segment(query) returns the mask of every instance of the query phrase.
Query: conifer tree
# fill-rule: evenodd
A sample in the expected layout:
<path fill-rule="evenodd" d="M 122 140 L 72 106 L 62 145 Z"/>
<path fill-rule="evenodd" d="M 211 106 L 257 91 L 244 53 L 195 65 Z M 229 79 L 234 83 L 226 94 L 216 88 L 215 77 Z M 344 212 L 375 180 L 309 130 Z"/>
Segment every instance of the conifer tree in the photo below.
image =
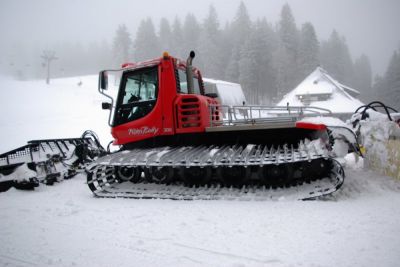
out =
<path fill-rule="evenodd" d="M 299 42 L 298 55 L 298 62 L 297 62 L 299 78 L 303 79 L 313 71 L 314 71 L 316 67 L 320 65 L 319 58 L 319 42 L 316 35 L 314 27 L 311 23 L 306 23 L 302 25 Z"/>
<path fill-rule="evenodd" d="M 229 80 L 237 82 L 240 74 L 239 65 L 239 60 L 241 60 L 241 51 L 242 51 L 247 39 L 250 37 L 252 24 L 245 4 L 241 1 L 237 11 L 234 19 L 228 29 L 227 37 L 226 35 L 227 41 L 223 43 L 225 51 L 231 51 L 231 57 L 225 56 L 228 60 L 227 64 L 229 67 L 225 70 L 224 75 Z"/>
<path fill-rule="evenodd" d="M 201 35 L 199 43 L 199 53 L 201 56 L 198 61 L 198 66 L 202 67 L 205 77 L 217 78 L 222 76 L 221 56 L 220 51 L 221 48 L 220 43 L 220 33 L 218 16 L 214 6 L 211 5 L 209 8 L 209 12 L 203 24 Z"/>
<path fill-rule="evenodd" d="M 160 49 L 164 51 L 166 51 L 172 53 L 173 41 L 173 37 L 171 27 L 169 22 L 166 18 L 162 18 L 160 21 L 159 38 Z"/>
<path fill-rule="evenodd" d="M 257 36 L 255 31 L 245 42 L 243 46 L 240 54 L 239 67 L 239 83 L 241 84 L 246 96 L 248 103 L 253 104 L 258 104 L 258 99 L 260 96 L 260 89 L 258 85 L 258 73 L 257 68 L 258 64 L 257 51 Z"/>
<path fill-rule="evenodd" d="M 300 80 L 299 78 L 297 66 L 298 46 L 298 31 L 296 26 L 295 21 L 290 8 L 288 4 L 285 4 L 282 9 L 278 29 L 279 37 L 279 47 L 276 60 L 277 64 L 278 74 L 278 85 L 279 95 L 281 96 L 293 89 L 297 84 Z"/>
<path fill-rule="evenodd" d="M 201 31 L 201 27 L 198 22 L 196 18 L 193 14 L 188 14 L 185 18 L 182 31 L 183 39 L 183 51 L 184 55 L 182 56 L 187 56 L 191 50 L 198 51 L 199 44 L 198 44 Z"/>
<path fill-rule="evenodd" d="M 264 19 L 256 23 L 256 33 L 259 39 L 257 42 L 259 44 L 257 53 L 258 55 L 258 64 L 257 68 L 259 73 L 258 76 L 258 85 L 261 90 L 261 97 L 260 104 L 271 104 L 277 96 L 277 88 L 276 83 L 277 79 L 276 66 L 274 59 L 274 55 L 277 49 L 278 43 L 277 36 L 269 23 Z"/>
<path fill-rule="evenodd" d="M 245 2 L 241 1 L 238 8 L 235 16 L 232 23 L 232 29 L 234 29 L 233 40 L 234 47 L 235 46 L 239 46 L 240 49 L 252 32 L 252 23 L 249 16 L 247 8 L 244 3 Z"/>
<path fill-rule="evenodd" d="M 129 33 L 125 25 L 123 24 L 119 25 L 114 38 L 113 43 L 113 48 L 114 62 L 114 66 L 119 66 L 123 63 L 129 61 L 130 57 L 130 50 L 132 45 L 132 41 Z"/>
<path fill-rule="evenodd" d="M 134 57 L 135 61 L 142 61 L 162 56 L 162 52 L 159 45 L 158 38 L 155 32 L 154 24 L 149 17 L 141 22 L 137 32 L 135 41 L 134 46 Z"/>
<path fill-rule="evenodd" d="M 355 60 L 354 65 L 354 74 L 353 78 L 354 84 L 355 89 L 359 90 L 361 94 L 360 98 L 366 102 L 370 102 L 374 100 L 374 98 L 372 95 L 372 72 L 370 62 L 368 57 L 364 54 Z"/>
<path fill-rule="evenodd" d="M 400 49 L 394 52 L 392 56 L 387 69 L 384 76 L 383 85 L 380 91 L 377 91 L 378 99 L 382 99 L 385 104 L 390 106 L 400 111 Z"/>
<path fill-rule="evenodd" d="M 182 25 L 180 19 L 177 17 L 175 17 L 172 27 L 172 34 L 173 38 L 172 39 L 172 43 L 173 45 L 171 49 L 171 53 L 175 56 L 181 58 L 185 58 L 184 49 Z"/>
<path fill-rule="evenodd" d="M 281 11 L 281 15 L 279 23 L 279 34 L 281 42 L 281 43 L 286 50 L 294 56 L 296 56 L 297 52 L 298 40 L 298 31 L 296 25 L 295 20 L 292 14 L 291 7 L 287 4 L 285 4 L 282 9 Z"/>
<path fill-rule="evenodd" d="M 275 34 L 265 19 L 256 22 L 253 30 L 250 36 L 246 41 L 241 51 L 241 55 L 239 63 L 239 81 L 246 92 L 248 102 L 251 104 L 271 104 L 272 100 L 276 95 L 276 87 L 275 82 L 276 78 L 276 74 L 272 55 L 275 47 Z"/>
<path fill-rule="evenodd" d="M 225 69 L 224 78 L 225 76 L 227 80 L 233 82 L 239 82 L 239 73 L 240 75 L 239 68 L 239 62 L 241 55 L 241 51 L 239 47 L 237 46 L 232 48 L 228 62 L 228 63 Z"/>
<path fill-rule="evenodd" d="M 320 57 L 322 66 L 336 79 L 340 82 L 347 85 L 353 86 L 353 63 L 351 58 L 350 53 L 345 40 L 344 37 L 340 37 L 336 30 L 333 30 L 328 41 L 323 42 L 321 46 L 321 52 Z"/>

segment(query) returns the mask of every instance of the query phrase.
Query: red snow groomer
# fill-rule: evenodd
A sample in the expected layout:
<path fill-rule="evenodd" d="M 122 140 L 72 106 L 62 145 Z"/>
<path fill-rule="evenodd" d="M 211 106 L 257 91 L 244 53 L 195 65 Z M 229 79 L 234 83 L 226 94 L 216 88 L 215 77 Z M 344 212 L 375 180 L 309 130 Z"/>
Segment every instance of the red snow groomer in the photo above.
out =
<path fill-rule="evenodd" d="M 124 64 L 122 69 L 117 71 L 110 70 L 99 72 L 99 92 L 109 98 L 111 102 L 103 103 L 103 109 L 110 109 L 109 123 L 114 140 L 113 144 L 121 147 L 120 151 L 106 155 L 93 162 L 86 168 L 88 186 L 96 196 L 105 197 L 188 199 L 216 199 L 235 198 L 244 194 L 257 198 L 269 198 L 278 192 L 289 190 L 295 191 L 298 199 L 311 199 L 330 194 L 338 189 L 344 181 L 344 172 L 339 163 L 330 157 L 330 146 L 327 126 L 321 124 L 307 123 L 301 121 L 305 114 L 319 111 L 311 108 L 283 108 L 259 106 L 225 106 L 220 104 L 216 94 L 206 94 L 200 71 L 192 66 L 192 61 L 195 55 L 193 51 L 185 62 L 173 57 L 166 53 L 160 58 L 144 62 Z M 116 99 L 106 94 L 109 76 L 120 81 Z"/>

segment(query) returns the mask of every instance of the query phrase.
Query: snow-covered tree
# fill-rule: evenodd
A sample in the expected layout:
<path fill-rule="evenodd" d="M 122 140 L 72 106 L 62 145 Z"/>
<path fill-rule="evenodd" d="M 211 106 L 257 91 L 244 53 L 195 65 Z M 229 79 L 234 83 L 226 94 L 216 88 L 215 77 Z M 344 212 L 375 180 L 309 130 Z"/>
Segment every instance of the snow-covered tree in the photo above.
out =
<path fill-rule="evenodd" d="M 232 44 L 231 27 L 231 23 L 227 22 L 226 23 L 223 30 L 221 30 L 220 37 L 219 47 L 221 62 L 221 77 L 217 77 L 226 80 L 234 81 L 234 79 L 229 79 L 228 76 L 229 70 L 231 66 L 229 63 L 231 59 L 233 53 Z M 236 62 L 236 67 L 234 64 L 233 67 L 237 70 L 238 70 L 237 63 L 238 65 L 237 59 Z M 235 76 L 236 80 L 239 76 Z M 236 53 L 239 54 L 240 50 Z"/>
<path fill-rule="evenodd" d="M 372 92 L 371 96 L 372 100 L 373 101 L 377 100 L 384 101 L 381 96 L 385 86 L 384 77 L 381 75 L 377 74 L 374 78 L 374 83 L 372 88 Z"/>
<path fill-rule="evenodd" d="M 239 66 L 240 75 L 239 76 L 239 80 L 243 87 L 246 91 L 247 99 L 250 104 L 270 104 L 272 99 L 276 96 L 276 72 L 274 67 L 273 54 L 276 44 L 275 34 L 270 26 L 265 19 L 256 22 L 253 30 L 250 36 L 246 41 L 241 51 Z"/>
<path fill-rule="evenodd" d="M 310 22 L 303 24 L 301 29 L 299 41 L 298 56 L 298 62 L 297 62 L 299 78 L 303 79 L 313 71 L 316 67 L 320 65 L 319 58 L 319 42 L 313 26 Z"/>
<path fill-rule="evenodd" d="M 254 31 L 246 41 L 243 46 L 240 54 L 239 67 L 239 82 L 244 90 L 247 97 L 247 101 L 251 104 L 257 104 L 260 93 L 260 89 L 258 85 L 258 72 L 257 68 L 258 64 L 258 45 L 257 41 L 258 37 Z"/>
<path fill-rule="evenodd" d="M 290 7 L 288 4 L 285 4 L 282 9 L 281 11 L 281 15 L 279 23 L 279 34 L 281 42 L 281 43 L 287 51 L 295 56 L 297 54 L 298 40 L 298 31 L 296 25 L 295 20 Z"/>
<path fill-rule="evenodd" d="M 230 54 L 227 65 L 225 67 L 224 77 L 229 81 L 234 82 L 239 82 L 239 74 L 240 76 L 239 67 L 239 60 L 241 56 L 241 52 L 239 47 L 233 47 Z"/>
<path fill-rule="evenodd" d="M 321 45 L 321 52 L 320 57 L 322 66 L 336 79 L 341 82 L 348 85 L 353 85 L 353 63 L 350 54 L 349 50 L 344 37 L 340 37 L 337 31 L 333 30 L 328 41 L 323 42 Z"/>
<path fill-rule="evenodd" d="M 300 80 L 298 73 L 297 65 L 298 47 L 298 31 L 296 26 L 295 21 L 290 8 L 288 4 L 285 4 L 282 9 L 279 23 L 278 27 L 279 41 L 279 47 L 276 60 L 277 64 L 278 74 L 278 85 L 279 95 L 283 95 L 295 87 Z"/>
<path fill-rule="evenodd" d="M 400 49 L 397 50 L 399 51 L 395 51 L 392 56 L 382 82 L 381 81 L 380 87 L 374 87 L 380 91 L 376 91 L 378 99 L 383 101 L 385 104 L 390 106 L 400 111 Z"/>
<path fill-rule="evenodd" d="M 198 51 L 198 44 L 200 36 L 201 31 L 201 27 L 196 18 L 193 14 L 188 14 L 185 18 L 182 30 L 183 40 L 183 56 L 188 57 L 189 53 L 191 50 Z"/>
<path fill-rule="evenodd" d="M 232 30 L 233 36 L 233 45 L 241 47 L 246 42 L 247 38 L 251 35 L 252 31 L 252 23 L 249 16 L 247 8 L 244 3 L 245 2 L 241 1 L 238 8 L 235 16 L 232 22 L 232 26 L 233 32 Z"/>
<path fill-rule="evenodd" d="M 368 56 L 364 55 L 363 53 L 360 57 L 355 59 L 354 66 L 354 71 L 353 82 L 355 89 L 359 90 L 361 94 L 360 98 L 366 102 L 370 102 L 374 100 L 374 98 L 372 95 L 372 72 L 370 62 Z"/>
<path fill-rule="evenodd" d="M 222 76 L 222 66 L 220 50 L 221 49 L 220 42 L 220 33 L 218 16 L 214 6 L 211 5 L 209 8 L 209 12 L 207 16 L 204 21 L 200 37 L 199 46 L 199 53 L 201 56 L 197 61 L 197 65 L 201 66 L 206 77 L 218 78 Z"/>
<path fill-rule="evenodd" d="M 274 53 L 276 52 L 278 45 L 278 39 L 276 34 L 273 30 L 271 25 L 264 19 L 256 22 L 256 34 L 259 38 L 257 47 L 258 51 L 258 86 L 261 91 L 260 98 L 259 100 L 260 104 L 270 104 L 277 96 L 277 75 L 275 63 L 274 58 Z"/>
<path fill-rule="evenodd" d="M 160 48 L 161 50 L 166 51 L 172 53 L 173 41 L 173 37 L 171 27 L 169 22 L 166 18 L 162 18 L 160 21 L 159 36 L 159 40 Z"/>
<path fill-rule="evenodd" d="M 231 51 L 231 56 L 225 56 L 226 60 L 228 60 L 228 67 L 224 72 L 224 76 L 233 81 L 238 81 L 240 72 L 238 63 L 241 59 L 241 52 L 245 43 L 249 44 L 247 41 L 251 34 L 251 30 L 252 24 L 245 4 L 241 1 L 235 16 L 231 24 L 225 29 L 227 30 L 226 41 L 223 45 L 224 47 L 224 51 Z"/>
<path fill-rule="evenodd" d="M 155 28 L 153 23 L 151 19 L 147 18 L 141 22 L 137 32 L 136 37 L 134 44 L 134 57 L 135 61 L 141 61 L 159 57 L 163 54 L 159 45 L 158 38 L 155 32 Z"/>
<path fill-rule="evenodd" d="M 110 44 L 105 40 L 102 40 L 99 45 L 99 51 L 96 60 L 96 65 L 98 69 L 97 68 L 96 72 L 97 74 L 98 70 L 106 69 L 112 67 L 112 56 Z"/>
<path fill-rule="evenodd" d="M 184 42 L 183 35 L 182 24 L 179 18 L 177 17 L 176 16 L 172 25 L 172 37 L 173 35 L 172 42 L 173 44 L 171 52 L 174 56 L 181 58 L 183 58 L 185 57 L 184 52 L 184 45 L 183 40 Z"/>
<path fill-rule="evenodd" d="M 129 33 L 126 26 L 124 24 L 120 25 L 119 25 L 114 38 L 113 42 L 113 46 L 114 66 L 118 66 L 123 63 L 129 61 L 131 55 L 130 50 L 132 45 L 132 41 Z"/>

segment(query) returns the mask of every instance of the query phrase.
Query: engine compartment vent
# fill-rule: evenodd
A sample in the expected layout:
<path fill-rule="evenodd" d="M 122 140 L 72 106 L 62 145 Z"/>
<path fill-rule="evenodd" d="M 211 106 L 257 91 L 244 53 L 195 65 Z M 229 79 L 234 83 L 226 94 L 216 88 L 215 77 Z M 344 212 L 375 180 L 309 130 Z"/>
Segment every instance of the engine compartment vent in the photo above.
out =
<path fill-rule="evenodd" d="M 197 97 L 189 96 L 182 96 L 182 97 L 176 107 L 177 107 L 177 128 L 181 128 L 200 127 L 201 125 L 201 117 L 200 102 L 198 98 Z"/>

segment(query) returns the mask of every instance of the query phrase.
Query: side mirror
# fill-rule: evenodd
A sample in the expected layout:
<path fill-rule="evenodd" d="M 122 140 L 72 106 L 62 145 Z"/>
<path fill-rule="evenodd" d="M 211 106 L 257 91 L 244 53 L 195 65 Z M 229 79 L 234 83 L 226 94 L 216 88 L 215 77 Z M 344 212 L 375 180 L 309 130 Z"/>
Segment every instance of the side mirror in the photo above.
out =
<path fill-rule="evenodd" d="M 108 86 L 108 75 L 107 71 L 101 71 L 99 74 L 99 89 L 106 90 L 107 90 Z"/>
<path fill-rule="evenodd" d="M 103 102 L 102 105 L 102 109 L 104 110 L 108 110 L 106 109 L 111 110 L 112 108 L 112 104 L 111 103 Z"/>
<path fill-rule="evenodd" d="M 206 93 L 205 96 L 212 98 L 217 98 L 218 96 L 218 94 L 216 93 Z"/>

